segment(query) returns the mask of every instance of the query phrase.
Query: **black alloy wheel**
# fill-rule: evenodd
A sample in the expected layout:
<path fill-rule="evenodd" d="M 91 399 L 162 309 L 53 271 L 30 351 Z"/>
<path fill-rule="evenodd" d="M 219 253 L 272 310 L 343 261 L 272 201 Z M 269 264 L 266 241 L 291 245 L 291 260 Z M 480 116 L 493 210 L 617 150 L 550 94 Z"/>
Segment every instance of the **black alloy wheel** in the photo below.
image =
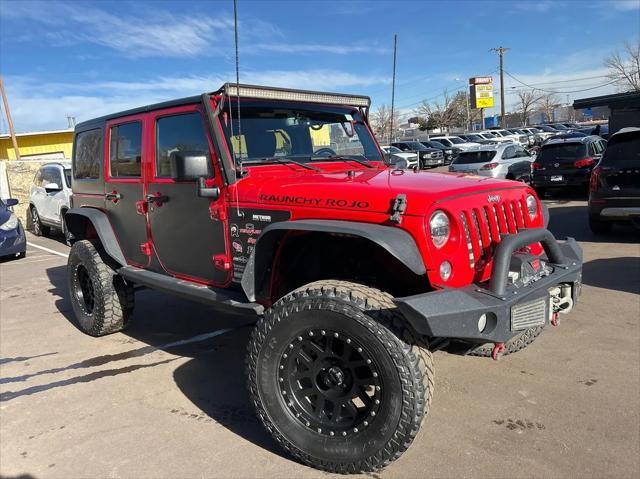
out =
<path fill-rule="evenodd" d="M 281 396 L 291 412 L 301 424 L 320 434 L 328 436 L 346 436 L 356 434 L 367 426 L 380 408 L 383 384 L 372 355 L 363 346 L 346 334 L 330 330 L 310 329 L 292 341 L 281 356 L 278 377 L 281 387 Z"/>
<path fill-rule="evenodd" d="M 81 264 L 77 266 L 76 275 L 76 281 L 74 281 L 74 293 L 78 301 L 87 315 L 91 315 L 93 313 L 95 302 L 95 296 L 93 284 L 90 276 L 85 266 Z"/>

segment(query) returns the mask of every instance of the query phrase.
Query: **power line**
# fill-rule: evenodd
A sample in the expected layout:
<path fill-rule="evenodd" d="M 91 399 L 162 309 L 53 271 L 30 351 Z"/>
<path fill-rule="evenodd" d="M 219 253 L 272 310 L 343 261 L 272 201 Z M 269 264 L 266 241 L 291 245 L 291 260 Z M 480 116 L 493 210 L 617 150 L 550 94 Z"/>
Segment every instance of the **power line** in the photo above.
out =
<path fill-rule="evenodd" d="M 509 72 L 505 71 L 506 74 L 514 80 L 523 85 L 534 90 L 550 93 L 566 94 L 569 93 L 577 93 L 581 92 L 588 91 L 604 87 L 612 84 L 616 82 L 616 80 L 611 81 L 594 87 L 577 90 L 567 91 L 553 90 L 549 90 L 535 87 L 520 80 L 511 74 Z"/>

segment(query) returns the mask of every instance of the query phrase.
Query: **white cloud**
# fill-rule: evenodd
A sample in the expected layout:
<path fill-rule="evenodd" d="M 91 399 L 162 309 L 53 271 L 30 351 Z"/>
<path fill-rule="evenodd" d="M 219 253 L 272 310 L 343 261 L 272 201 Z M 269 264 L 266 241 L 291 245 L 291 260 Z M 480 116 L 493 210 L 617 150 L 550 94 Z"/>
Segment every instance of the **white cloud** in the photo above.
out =
<path fill-rule="evenodd" d="M 640 10 L 640 0 L 613 0 L 613 9 L 620 11 L 625 11 Z"/>
<path fill-rule="evenodd" d="M 556 9 L 559 7 L 564 5 L 564 2 L 562 2 L 551 0 L 536 0 L 532 1 L 526 0 L 517 3 L 513 5 L 517 10 L 530 12 L 545 13 L 552 9 Z"/>
<path fill-rule="evenodd" d="M 387 54 L 391 52 L 390 48 L 386 48 L 371 46 L 360 46 L 347 44 L 341 45 L 317 44 L 278 43 L 263 43 L 252 45 L 251 48 L 257 50 L 268 51 L 282 53 L 325 53 L 343 55 L 357 53 L 368 53 Z"/>
<path fill-rule="evenodd" d="M 16 131 L 66 128 L 66 115 L 75 117 L 78 122 L 99 116 L 140 106 L 215 90 L 225 82 L 234 80 L 234 74 L 230 72 L 222 75 L 175 77 L 159 77 L 144 81 L 131 82 L 117 81 L 106 81 L 67 83 L 60 82 L 42 83 L 36 77 L 10 76 L 4 78 Z M 333 70 L 316 70 L 296 71 L 273 70 L 243 72 L 241 82 L 255 84 L 327 91 L 347 91 L 366 94 L 367 88 L 373 85 L 387 84 L 391 81 L 387 76 L 363 75 Z"/>

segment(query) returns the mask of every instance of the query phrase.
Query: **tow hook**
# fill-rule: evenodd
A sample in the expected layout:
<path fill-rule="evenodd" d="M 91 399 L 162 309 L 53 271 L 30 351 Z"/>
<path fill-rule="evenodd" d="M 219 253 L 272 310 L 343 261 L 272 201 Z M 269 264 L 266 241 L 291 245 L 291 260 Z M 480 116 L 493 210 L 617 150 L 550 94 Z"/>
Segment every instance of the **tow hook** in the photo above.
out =
<path fill-rule="evenodd" d="M 504 352 L 505 346 L 506 345 L 502 342 L 498 343 L 494 343 L 494 347 L 491 354 L 492 359 L 498 361 L 502 356 Z"/>
<path fill-rule="evenodd" d="M 552 326 L 558 326 L 560 322 L 559 317 L 559 312 L 554 312 L 552 316 L 551 323 Z"/>

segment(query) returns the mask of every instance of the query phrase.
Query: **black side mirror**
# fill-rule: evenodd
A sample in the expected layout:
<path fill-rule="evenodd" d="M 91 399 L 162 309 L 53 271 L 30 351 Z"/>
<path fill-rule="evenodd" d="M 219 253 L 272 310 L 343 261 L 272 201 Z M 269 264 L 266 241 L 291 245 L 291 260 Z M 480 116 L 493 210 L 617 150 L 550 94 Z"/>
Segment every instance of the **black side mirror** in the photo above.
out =
<path fill-rule="evenodd" d="M 44 188 L 47 193 L 59 192 L 63 189 L 56 183 L 48 183 L 44 185 Z"/>
<path fill-rule="evenodd" d="M 6 199 L 5 202 L 6 207 L 11 207 L 17 205 L 19 202 L 19 200 L 14 198 L 8 198 L 10 199 Z"/>
<path fill-rule="evenodd" d="M 209 159 L 209 154 L 203 151 L 175 151 L 170 154 L 170 166 L 171 178 L 178 181 L 192 181 L 201 178 L 208 178 L 212 177 L 212 172 Z"/>

